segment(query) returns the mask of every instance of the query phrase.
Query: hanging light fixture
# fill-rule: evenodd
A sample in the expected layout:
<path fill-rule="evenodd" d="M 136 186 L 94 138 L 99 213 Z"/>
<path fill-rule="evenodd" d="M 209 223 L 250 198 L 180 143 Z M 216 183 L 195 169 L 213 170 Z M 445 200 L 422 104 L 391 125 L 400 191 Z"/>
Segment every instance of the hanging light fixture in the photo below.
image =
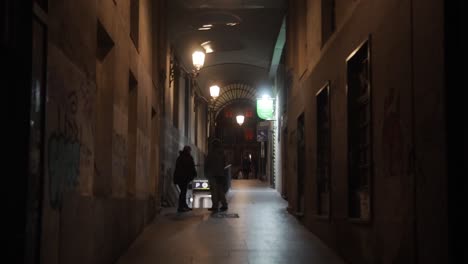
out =
<path fill-rule="evenodd" d="M 244 115 L 237 115 L 236 118 L 237 123 L 240 125 L 242 125 L 244 123 L 244 119 L 245 119 Z"/>
<path fill-rule="evenodd" d="M 216 85 L 212 85 L 210 88 L 210 93 L 211 97 L 215 99 L 216 98 L 219 96 L 220 91 L 220 87 Z"/>
<path fill-rule="evenodd" d="M 201 51 L 195 51 L 192 55 L 193 64 L 196 69 L 199 70 L 203 67 L 205 58 L 205 53 Z"/>

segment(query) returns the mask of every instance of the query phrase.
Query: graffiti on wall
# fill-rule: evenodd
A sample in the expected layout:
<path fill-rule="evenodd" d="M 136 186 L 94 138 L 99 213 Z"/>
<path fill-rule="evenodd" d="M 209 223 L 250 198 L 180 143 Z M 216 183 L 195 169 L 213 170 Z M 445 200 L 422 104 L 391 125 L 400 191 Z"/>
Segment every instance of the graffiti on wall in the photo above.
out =
<path fill-rule="evenodd" d="M 400 93 L 395 88 L 391 88 L 388 94 L 385 98 L 384 105 L 384 117 L 382 135 L 383 157 L 385 172 L 386 177 L 394 177 L 403 174 L 406 167 L 404 155 L 406 153 L 405 148 L 405 139 L 403 133 L 403 129 L 401 121 L 400 98 Z"/>
<path fill-rule="evenodd" d="M 117 192 L 125 195 L 126 187 L 126 180 L 128 176 L 128 146 L 126 138 L 122 135 L 118 133 L 114 130 L 112 143 L 113 147 L 113 160 L 112 158 L 113 172 L 114 176 L 117 182 Z"/>
<path fill-rule="evenodd" d="M 80 137 L 81 139 L 80 128 L 76 120 L 78 102 L 77 93 L 74 91 L 68 94 L 65 104 L 59 104 L 57 108 L 57 112 L 58 128 L 49 136 L 48 143 L 48 170 L 50 179 L 49 184 L 49 191 L 50 203 L 53 208 L 59 208 L 62 198 L 62 192 L 64 188 L 76 187 L 79 182 L 81 148 Z"/>
<path fill-rule="evenodd" d="M 61 96 L 65 96 L 64 100 L 57 100 L 56 111 L 50 111 L 52 119 L 56 120 L 56 128 L 52 130 L 48 137 L 48 164 L 47 164 L 49 179 L 49 201 L 52 208 L 56 209 L 60 209 L 64 190 L 73 190 L 81 185 L 80 176 L 85 170 L 87 174 L 92 174 L 93 160 L 93 153 L 85 138 L 89 139 L 92 134 L 93 107 L 92 88 L 94 87 L 87 82 L 81 82 L 78 87 Z"/>
<path fill-rule="evenodd" d="M 94 120 L 93 114 L 94 110 L 95 96 L 96 90 L 92 89 L 93 85 L 89 80 L 85 80 L 87 81 L 82 82 L 77 92 L 77 95 L 80 100 L 80 108 L 82 113 L 85 120 Z"/>
<path fill-rule="evenodd" d="M 148 188 L 150 182 L 149 181 L 149 163 L 150 165 L 149 156 L 149 145 L 150 147 L 149 141 L 147 136 L 145 136 L 139 129 L 138 133 L 137 144 L 137 172 L 139 176 L 140 174 L 140 185 L 143 188 Z M 144 192 L 145 194 L 148 190 L 149 189 L 145 189 Z"/>

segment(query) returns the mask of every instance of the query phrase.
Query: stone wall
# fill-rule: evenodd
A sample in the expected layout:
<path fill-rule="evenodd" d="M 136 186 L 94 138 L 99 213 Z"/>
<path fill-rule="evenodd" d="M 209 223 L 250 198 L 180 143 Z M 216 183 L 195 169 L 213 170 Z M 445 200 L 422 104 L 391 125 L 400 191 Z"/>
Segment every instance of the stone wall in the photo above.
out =
<path fill-rule="evenodd" d="M 307 1 L 306 24 L 300 23 L 302 9 L 295 0 L 290 11 L 290 24 L 288 36 L 288 66 L 294 73 L 294 83 L 288 104 L 288 142 L 282 142 L 288 153 L 287 169 L 282 175 L 287 175 L 290 212 L 295 212 L 297 203 L 297 162 L 296 138 L 297 118 L 301 113 L 305 113 L 306 154 L 305 191 L 305 212 L 301 220 L 304 224 L 351 263 L 443 263 L 447 261 L 447 209 L 445 137 L 443 67 L 443 1 L 426 2 L 417 0 L 409 1 L 341 1 L 335 0 L 336 30 L 326 43 L 321 43 L 320 1 Z M 347 105 L 346 60 L 359 45 L 369 39 L 370 50 L 371 130 L 372 157 L 371 188 L 371 221 L 355 221 L 348 216 L 348 176 Z M 329 218 L 317 217 L 316 152 L 316 93 L 330 81 L 331 130 L 331 213 Z M 304 48 L 296 42 L 308 40 Z"/>
<path fill-rule="evenodd" d="M 151 220 L 159 209 L 159 197 L 157 185 L 159 172 L 153 164 L 159 164 L 155 149 L 159 146 L 159 122 L 153 122 L 159 119 L 160 110 L 158 90 L 154 67 L 160 68 L 160 58 L 156 56 L 153 43 L 165 36 L 152 33 L 158 32 L 153 16 L 160 16 L 159 4 L 149 0 L 95 1 L 91 0 L 75 1 L 50 0 L 48 11 L 48 26 L 49 30 L 47 67 L 46 150 L 41 252 L 42 263 L 113 263 Z M 136 21 L 138 28 L 138 39 L 132 40 L 130 36 L 130 21 Z M 137 3 L 136 13 L 130 14 L 130 2 Z"/>

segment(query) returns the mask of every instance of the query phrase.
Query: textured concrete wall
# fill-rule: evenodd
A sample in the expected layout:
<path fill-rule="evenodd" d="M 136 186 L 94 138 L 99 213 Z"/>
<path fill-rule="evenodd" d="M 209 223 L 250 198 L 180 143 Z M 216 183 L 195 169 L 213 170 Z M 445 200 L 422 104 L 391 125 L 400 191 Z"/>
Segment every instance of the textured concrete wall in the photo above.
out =
<path fill-rule="evenodd" d="M 156 186 L 159 172 L 156 167 L 158 156 L 155 150 L 159 144 L 158 136 L 160 107 L 154 72 L 153 67 L 164 68 L 155 52 L 153 42 L 160 42 L 161 35 L 153 35 L 153 31 L 160 32 L 153 16 L 158 12 L 159 1 L 141 0 L 139 4 L 139 38 L 137 48 L 130 38 L 130 1 L 91 1 L 57 1 L 49 1 L 48 23 L 49 33 L 47 76 L 48 80 L 46 114 L 46 169 L 44 187 L 43 230 L 41 254 L 43 263 L 113 263 L 152 218 L 157 210 L 158 195 Z M 129 116 L 130 95 L 129 82 L 131 71 L 137 83 L 135 115 Z M 109 36 L 114 45 L 110 45 L 104 58 L 97 57 L 102 29 Z M 130 159 L 135 160 L 135 174 L 129 173 Z M 128 150 L 130 144 L 134 144 L 135 153 Z"/>
<path fill-rule="evenodd" d="M 187 81 L 184 70 L 180 69 L 178 73 L 171 75 L 171 71 L 170 67 L 179 67 L 184 65 L 171 65 L 170 63 L 179 55 L 173 50 L 168 50 L 164 56 L 168 66 L 165 70 L 165 85 L 161 93 L 164 97 L 164 107 L 162 108 L 164 112 L 159 121 L 161 129 L 159 132 L 160 140 L 159 156 L 160 168 L 159 188 L 163 206 L 176 206 L 178 198 L 179 192 L 177 188 L 173 183 L 173 176 L 176 160 L 179 155 L 179 151 L 186 145 L 191 146 L 195 164 L 201 165 L 196 167 L 199 177 L 203 177 L 203 164 L 206 147 L 207 113 L 205 113 L 206 106 L 206 102 L 199 98 L 196 107 L 195 105 L 196 95 L 195 88 L 191 87 L 187 93 L 186 89 Z M 195 125 L 195 115 L 199 116 Z M 195 130 L 197 130 L 197 141 L 195 138 Z M 169 47 L 170 43 L 163 44 Z M 188 107 L 185 103 L 188 98 Z M 188 122 L 186 127 L 186 118 L 188 118 Z M 174 117 L 177 117 L 176 121 Z"/>
<path fill-rule="evenodd" d="M 171 120 L 164 117 L 161 132 L 161 145 L 160 154 L 161 170 L 160 185 L 163 202 L 163 206 L 176 206 L 178 199 L 178 191 L 176 187 L 173 183 L 173 177 L 176 159 L 179 155 L 179 151 L 182 150 L 185 145 L 191 146 L 192 150 L 192 155 L 196 164 L 201 164 L 197 168 L 196 166 L 198 177 L 204 177 L 203 166 L 206 152 L 201 147 L 194 145 L 194 140 L 185 137 L 182 131 L 174 127 Z M 199 142 L 204 144 L 207 138 L 201 138 Z M 206 127 L 206 122 L 199 125 Z"/>
<path fill-rule="evenodd" d="M 308 38 L 307 69 L 301 69 L 297 52 L 288 48 L 288 67 L 293 70 L 294 88 L 288 103 L 288 142 L 283 142 L 288 151 L 287 173 L 290 212 L 295 212 L 297 201 L 297 150 L 296 137 L 297 117 L 305 111 L 306 141 L 305 214 L 301 221 L 351 263 L 445 263 L 447 258 L 446 185 L 443 97 L 443 32 L 442 1 L 434 1 L 429 5 L 424 1 L 336 1 L 337 30 L 321 49 L 317 48 L 316 38 L 320 39 L 320 22 L 313 17 L 320 17 L 320 1 L 308 1 Z M 356 223 L 348 219 L 347 119 L 346 59 L 366 38 L 370 38 L 371 56 L 372 140 L 373 161 L 372 192 L 372 220 L 367 223 Z M 330 94 L 332 127 L 331 132 L 331 217 L 327 220 L 317 219 L 316 174 L 316 93 L 327 81 L 331 81 Z M 288 42 L 299 38 L 293 34 L 301 33 L 299 28 L 289 33 Z"/>

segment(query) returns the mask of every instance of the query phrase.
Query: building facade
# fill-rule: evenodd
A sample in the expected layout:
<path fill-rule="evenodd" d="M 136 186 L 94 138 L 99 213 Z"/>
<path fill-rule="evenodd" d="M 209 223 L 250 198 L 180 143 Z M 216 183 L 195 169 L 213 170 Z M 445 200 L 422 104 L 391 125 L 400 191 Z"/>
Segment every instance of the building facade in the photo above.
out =
<path fill-rule="evenodd" d="M 287 106 L 287 134 L 281 145 L 289 157 L 283 166 L 290 211 L 298 216 L 302 223 L 351 263 L 443 263 L 448 257 L 447 234 L 447 162 L 444 126 L 446 121 L 444 92 L 444 1 L 379 1 L 299 0 L 289 2 L 286 48 L 286 67 L 291 73 L 292 85 L 288 91 Z"/>

